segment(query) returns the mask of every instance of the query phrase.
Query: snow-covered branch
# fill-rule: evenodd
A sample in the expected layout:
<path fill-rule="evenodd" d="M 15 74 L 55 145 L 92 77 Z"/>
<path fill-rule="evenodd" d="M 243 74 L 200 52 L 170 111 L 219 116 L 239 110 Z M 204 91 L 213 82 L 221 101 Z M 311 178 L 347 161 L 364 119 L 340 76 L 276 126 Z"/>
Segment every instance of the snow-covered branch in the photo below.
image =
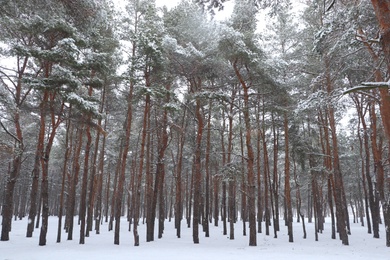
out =
<path fill-rule="evenodd" d="M 344 95 L 347 94 L 359 91 L 369 90 L 377 88 L 389 88 L 390 86 L 390 81 L 386 81 L 388 82 L 365 82 L 361 83 L 361 85 L 353 87 L 348 89 L 343 92 Z"/>

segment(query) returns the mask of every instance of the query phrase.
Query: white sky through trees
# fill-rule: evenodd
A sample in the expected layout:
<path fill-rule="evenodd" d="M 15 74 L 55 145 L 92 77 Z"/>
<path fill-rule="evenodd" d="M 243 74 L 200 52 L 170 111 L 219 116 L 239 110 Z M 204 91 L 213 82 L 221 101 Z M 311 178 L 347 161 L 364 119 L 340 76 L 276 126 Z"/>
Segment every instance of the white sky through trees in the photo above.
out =
<path fill-rule="evenodd" d="M 230 0 L 224 3 L 224 10 L 221 11 L 215 10 L 215 19 L 219 20 L 223 20 L 227 18 L 232 13 L 234 2 L 233 0 Z M 156 5 L 157 7 L 161 7 L 165 6 L 169 9 L 173 8 L 174 7 L 179 4 L 181 0 L 156 0 Z M 121 0 L 117 1 L 114 1 L 114 3 L 117 7 L 121 8 L 125 6 L 127 1 L 125 0 Z"/>

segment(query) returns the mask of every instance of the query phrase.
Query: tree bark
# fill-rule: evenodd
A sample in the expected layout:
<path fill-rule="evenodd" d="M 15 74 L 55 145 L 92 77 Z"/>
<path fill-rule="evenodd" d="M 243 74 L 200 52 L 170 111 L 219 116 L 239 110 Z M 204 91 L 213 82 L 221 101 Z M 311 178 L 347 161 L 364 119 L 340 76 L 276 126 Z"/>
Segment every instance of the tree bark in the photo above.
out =
<path fill-rule="evenodd" d="M 92 160 L 92 165 L 91 174 L 89 182 L 88 199 L 87 212 L 86 229 L 85 236 L 89 238 L 89 232 L 92 231 L 93 222 L 94 210 L 95 199 L 97 195 L 97 190 L 98 178 L 97 174 L 98 168 L 98 160 L 99 146 L 101 134 L 103 131 L 103 135 L 107 134 L 102 129 L 102 118 L 99 118 L 98 120 L 95 139 L 94 146 L 94 150 Z M 100 103 L 99 113 L 102 114 L 104 109 L 105 103 L 106 90 L 106 86 L 103 86 Z"/>
<path fill-rule="evenodd" d="M 385 60 L 387 64 L 387 74 L 390 73 L 390 0 L 371 0 L 379 24 L 380 30 L 380 42 L 384 55 Z M 390 105 L 389 90 L 386 88 L 380 88 L 379 91 L 381 100 L 379 107 L 385 134 L 388 140 L 390 140 Z M 386 198 L 384 198 L 384 181 L 382 178 L 381 173 L 379 173 L 378 188 L 382 205 L 386 229 L 386 245 L 390 248 L 390 204 Z M 380 59 L 368 41 L 363 31 L 359 29 L 360 37 L 375 63 L 376 67 L 374 73 L 376 82 L 380 82 L 384 80 L 381 72 L 379 69 Z M 370 215 L 366 214 L 367 218 Z"/>
<path fill-rule="evenodd" d="M 290 169 L 289 148 L 289 140 L 288 125 L 288 121 L 287 114 L 285 111 L 284 116 L 284 121 L 285 143 L 285 196 L 287 207 L 287 220 L 288 230 L 289 242 L 293 242 L 293 225 L 292 227 L 293 222 L 292 209 L 291 197 L 290 178 Z"/>
<path fill-rule="evenodd" d="M 379 24 L 380 30 L 380 42 L 384 55 L 387 65 L 387 70 L 390 74 L 390 0 L 371 0 Z M 389 93 L 388 89 L 384 89 L 380 89 L 381 100 L 381 104 L 380 108 L 382 119 L 383 126 L 388 140 L 390 140 L 390 102 Z"/>
<path fill-rule="evenodd" d="M 239 130 L 240 142 L 241 164 L 241 211 L 243 227 L 243 236 L 247 236 L 246 223 L 248 220 L 248 211 L 247 202 L 248 198 L 247 193 L 247 185 L 245 173 L 246 173 L 245 168 L 245 150 L 243 129 L 241 126 Z M 239 117 L 239 125 L 242 126 L 242 116 L 240 112 Z M 241 102 L 239 102 L 239 107 L 241 107 Z M 241 95 L 241 92 L 238 93 Z"/>
<path fill-rule="evenodd" d="M 125 133 L 122 139 L 121 144 L 122 142 L 121 150 L 119 156 L 118 163 L 121 163 L 117 166 L 119 170 L 119 175 L 117 189 L 113 197 L 115 197 L 116 200 L 114 208 L 115 219 L 114 244 L 119 245 L 120 241 L 119 233 L 120 231 L 120 221 L 122 205 L 123 192 L 125 179 L 125 175 L 127 163 L 128 154 L 130 146 L 130 140 L 132 121 L 133 111 L 132 104 L 134 84 L 132 81 L 130 83 L 128 96 L 127 99 L 127 106 L 126 119 L 123 127 Z"/>
<path fill-rule="evenodd" d="M 150 110 L 150 94 L 147 94 L 145 98 L 145 104 L 143 118 L 142 130 L 141 143 L 139 159 L 139 167 L 135 182 L 136 184 L 134 192 L 135 192 L 134 197 L 135 195 L 133 226 L 134 246 L 139 246 L 140 244 L 139 239 L 138 228 L 140 212 L 141 187 L 142 178 L 145 153 L 145 146 L 147 131 L 148 131 L 147 126 L 147 121 Z M 146 86 L 150 86 L 147 79 Z"/>
<path fill-rule="evenodd" d="M 40 122 L 38 138 L 37 139 L 37 148 L 36 148 L 34 164 L 32 172 L 32 181 L 30 199 L 30 205 L 28 221 L 27 232 L 26 237 L 32 237 L 34 229 L 35 221 L 36 214 L 38 209 L 37 205 L 38 201 L 39 183 L 39 178 L 41 159 L 43 156 L 44 148 L 45 126 L 45 120 L 41 120 Z M 47 91 L 43 96 L 43 99 L 41 105 L 42 106 L 47 102 L 49 95 Z M 46 117 L 46 108 L 41 108 L 41 117 Z"/>
<path fill-rule="evenodd" d="M 42 223 L 40 232 L 39 245 L 42 246 L 46 245 L 46 237 L 48 228 L 49 206 L 49 185 L 48 181 L 49 169 L 49 163 L 50 155 L 57 129 L 62 121 L 62 117 L 56 117 L 54 105 L 56 94 L 52 92 L 49 96 L 50 106 L 50 113 L 51 129 L 45 148 L 43 156 L 41 159 L 42 171 L 41 195 L 42 203 Z M 64 103 L 63 103 L 59 112 L 61 115 L 64 108 Z M 41 118 L 41 124 L 45 119 L 45 117 Z M 46 109 L 44 104 L 41 109 Z"/>
<path fill-rule="evenodd" d="M 5 190 L 3 203 L 2 208 L 2 229 L 1 234 L 0 241 L 9 241 L 9 233 L 11 230 L 11 225 L 13 210 L 13 200 L 15 185 L 18 178 L 20 174 L 22 163 L 22 158 L 24 150 L 24 145 L 22 128 L 20 120 L 20 108 L 29 92 L 29 91 L 23 96 L 22 89 L 23 86 L 22 81 L 29 58 L 27 57 L 24 58 L 18 57 L 18 62 L 17 81 L 15 85 L 15 91 L 11 93 L 14 99 L 14 103 L 15 107 L 12 117 L 14 126 L 15 134 L 8 131 L 0 120 L 0 125 L 14 142 L 14 154 L 12 159 L 11 168 L 8 173 Z"/>
<path fill-rule="evenodd" d="M 210 178 L 211 180 L 210 173 L 210 164 L 211 142 L 211 122 L 212 106 L 212 102 L 210 99 L 209 104 L 209 113 L 207 121 L 207 132 L 206 139 L 205 170 L 205 194 L 205 213 L 203 221 L 204 230 L 205 234 L 205 238 L 210 236 L 209 230 L 209 226 L 210 204 Z"/>
<path fill-rule="evenodd" d="M 179 139 L 177 155 L 176 178 L 176 185 L 175 208 L 175 220 L 176 234 L 179 239 L 181 236 L 181 221 L 183 217 L 183 195 L 182 188 L 183 184 L 182 177 L 183 153 L 185 140 L 186 118 L 186 109 L 185 109 L 183 114 L 182 125 L 178 134 L 178 141 Z"/>
<path fill-rule="evenodd" d="M 159 219 L 158 238 L 162 238 L 164 229 L 165 211 L 166 213 L 164 194 L 165 165 L 165 153 L 168 146 L 169 137 L 167 132 L 168 122 L 168 110 L 164 109 L 162 118 L 161 123 L 159 127 L 161 130 L 158 147 L 158 153 L 156 173 L 156 187 L 158 194 L 158 199 L 155 195 L 154 199 L 159 205 Z M 169 92 L 170 90 L 170 85 L 166 86 L 167 93 L 165 102 L 169 104 L 170 98 Z M 153 212 L 157 211 L 154 207 Z"/>
<path fill-rule="evenodd" d="M 92 139 L 90 129 L 90 122 L 91 118 L 92 117 L 88 116 L 87 117 L 85 125 L 85 133 L 87 138 L 85 146 L 84 155 L 83 173 L 82 180 L 82 184 L 80 198 L 79 213 L 79 217 L 81 221 L 80 226 L 80 231 L 79 244 L 84 244 L 85 242 L 86 226 L 86 218 L 87 196 L 88 180 L 90 153 L 92 143 Z"/>
<path fill-rule="evenodd" d="M 68 120 L 66 129 L 65 146 L 64 162 L 62 175 L 61 190 L 59 206 L 58 219 L 57 239 L 57 243 L 61 243 L 62 223 L 62 218 L 63 214 L 65 186 L 66 177 L 68 173 L 68 167 L 69 157 L 71 149 L 72 141 L 72 137 L 71 139 L 73 128 L 70 120 Z"/>
<path fill-rule="evenodd" d="M 235 212 L 235 194 L 234 194 L 236 183 L 235 172 L 233 175 L 229 176 L 228 187 L 228 206 L 229 228 L 230 232 L 229 236 L 230 240 L 234 240 L 234 234 Z M 227 158 L 227 163 L 229 166 L 232 162 L 233 142 L 233 114 L 234 104 L 236 93 L 236 89 L 234 88 L 231 94 L 230 105 L 228 117 L 228 123 L 229 121 L 228 130 L 228 137 Z M 242 198 L 242 212 L 246 211 L 245 210 L 246 204 L 246 199 L 245 192 L 242 192 L 241 196 Z M 243 219 L 243 233 L 245 234 L 246 230 L 245 225 L 246 218 Z M 244 171 L 242 173 L 243 182 L 245 185 L 245 180 Z M 246 214 L 243 214 L 245 217 Z"/>
<path fill-rule="evenodd" d="M 80 166 L 79 159 L 81 151 L 83 135 L 83 130 L 80 125 L 77 127 L 76 136 L 75 149 L 73 153 L 73 160 L 72 173 L 71 184 L 69 190 L 68 204 L 67 217 L 68 221 L 67 226 L 67 231 L 68 235 L 67 240 L 72 240 L 73 238 L 74 219 L 76 199 L 76 192 L 77 186 L 79 179 Z"/>
<path fill-rule="evenodd" d="M 203 116 L 201 110 L 201 102 L 198 96 L 195 101 L 196 103 L 195 114 L 197 122 L 197 129 L 195 149 L 194 168 L 195 166 L 194 177 L 194 194 L 193 217 L 193 242 L 198 245 L 199 242 L 199 226 L 201 211 L 201 187 L 202 181 L 201 164 L 203 128 L 204 128 L 203 123 Z M 192 80 L 191 84 L 192 92 L 194 93 L 201 90 L 202 82 L 200 78 Z"/>
<path fill-rule="evenodd" d="M 252 131 L 250 119 L 249 104 L 249 87 L 246 83 L 241 74 L 236 60 L 233 65 L 235 73 L 241 85 L 243 90 L 244 106 L 243 112 L 246 131 L 245 138 L 246 142 L 247 154 L 247 159 L 248 181 L 248 204 L 249 226 L 250 231 L 249 246 L 257 246 L 256 227 L 256 209 L 255 200 L 256 188 L 254 172 L 254 155 L 253 148 L 251 142 L 251 137 Z"/>

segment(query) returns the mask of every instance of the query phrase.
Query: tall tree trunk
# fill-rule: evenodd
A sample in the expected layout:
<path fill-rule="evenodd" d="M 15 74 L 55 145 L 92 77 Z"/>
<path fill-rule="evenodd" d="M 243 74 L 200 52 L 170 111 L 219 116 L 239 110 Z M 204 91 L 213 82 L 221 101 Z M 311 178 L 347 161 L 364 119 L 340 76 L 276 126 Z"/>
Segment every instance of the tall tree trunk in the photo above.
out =
<path fill-rule="evenodd" d="M 198 125 L 197 131 L 195 149 L 194 168 L 195 166 L 194 177 L 194 194 L 193 217 L 193 242 L 198 245 L 199 241 L 199 226 L 201 211 L 201 186 L 202 182 L 201 163 L 202 139 L 203 135 L 203 116 L 201 110 L 201 102 L 199 97 L 197 97 L 195 102 L 196 102 L 195 114 L 197 122 L 197 127 Z M 200 90 L 202 86 L 202 82 L 200 78 L 196 78 L 191 84 L 191 88 L 197 88 L 192 90 L 193 93 Z"/>
<path fill-rule="evenodd" d="M 368 197 L 369 207 L 371 211 L 372 229 L 374 238 L 379 238 L 379 223 L 378 218 L 379 214 L 379 210 L 376 206 L 376 200 L 374 195 L 374 191 L 371 174 L 370 171 L 370 158 L 369 137 L 368 128 L 363 115 L 361 114 L 360 118 L 363 128 L 363 145 L 365 153 L 364 159 L 365 163 L 365 175 L 364 177 L 367 183 L 368 191 Z"/>
<path fill-rule="evenodd" d="M 179 139 L 177 155 L 176 180 L 176 185 L 175 208 L 175 220 L 176 234 L 179 239 L 181 236 L 181 221 L 183 217 L 183 195 L 182 188 L 183 184 L 182 177 L 183 153 L 185 140 L 186 118 L 186 112 L 187 110 L 185 109 L 183 114 L 182 125 L 178 134 L 178 141 Z"/>
<path fill-rule="evenodd" d="M 264 129 L 261 134 L 262 138 L 263 151 L 264 165 L 263 177 L 264 183 L 264 210 L 265 230 L 265 234 L 268 236 L 270 233 L 269 229 L 270 223 L 270 219 L 269 198 L 269 161 L 268 150 L 265 135 L 265 129 Z"/>
<path fill-rule="evenodd" d="M 151 155 L 152 151 L 151 146 L 152 146 L 151 133 L 152 132 L 148 131 L 147 138 L 146 146 L 145 181 L 146 181 L 145 188 L 145 197 L 146 201 L 145 205 L 146 211 L 146 241 L 149 242 L 154 241 L 155 221 L 156 216 L 157 194 L 154 193 L 157 192 L 158 178 L 160 177 L 153 173 L 151 167 Z M 148 128 L 151 129 L 150 123 L 151 125 L 150 114 L 149 112 L 148 119 Z M 153 175 L 155 175 L 155 181 L 153 181 Z M 153 189 L 153 183 L 156 185 Z M 157 173 L 157 168 L 155 172 Z"/>
<path fill-rule="evenodd" d="M 86 230 L 85 236 L 89 238 L 89 232 L 92 231 L 94 210 L 95 199 L 97 195 L 97 190 L 98 178 L 97 174 L 98 168 L 98 161 L 99 145 L 100 141 L 101 133 L 106 134 L 102 128 L 102 118 L 99 118 L 97 123 L 95 140 L 94 145 L 94 150 L 92 160 L 92 165 L 89 187 L 87 211 Z M 105 103 L 106 86 L 103 86 L 103 88 L 101 96 L 99 113 L 102 114 L 104 109 Z"/>
<path fill-rule="evenodd" d="M 51 93 L 49 98 L 50 102 L 50 113 L 51 129 L 45 148 L 43 156 L 41 159 L 42 171 L 41 195 L 42 203 L 42 223 L 40 232 L 39 245 L 42 246 L 46 245 L 46 239 L 48 227 L 49 207 L 49 186 L 48 181 L 49 181 L 48 177 L 49 173 L 49 161 L 50 155 L 57 129 L 62 121 L 61 117 L 56 117 L 54 105 L 56 95 L 55 93 Z M 58 111 L 61 115 L 64 108 L 64 104 L 62 104 L 61 109 Z M 45 108 L 45 106 L 42 107 Z"/>
<path fill-rule="evenodd" d="M 20 171 L 21 163 L 22 158 L 21 157 L 22 151 L 18 151 L 21 153 L 16 155 L 13 159 L 11 168 L 9 172 L 9 176 L 7 176 L 7 180 L 5 192 L 5 196 L 2 209 L 2 222 L 1 241 L 9 241 L 9 234 L 11 230 L 11 226 L 13 211 L 13 201 L 15 184 Z M 22 148 L 20 144 L 15 147 Z"/>
<path fill-rule="evenodd" d="M 39 183 L 39 178 L 41 159 L 43 156 L 44 149 L 45 127 L 45 120 L 41 119 L 39 128 L 39 132 L 37 140 L 37 148 L 36 148 L 34 164 L 32 172 L 32 181 L 30 199 L 29 219 L 27 228 L 27 232 L 26 237 L 32 237 L 34 229 L 35 222 L 35 218 L 37 214 L 38 193 Z M 49 93 L 45 91 L 41 105 L 41 113 L 41 117 L 46 117 L 46 108 L 42 108 L 47 101 L 49 97 Z"/>
<path fill-rule="evenodd" d="M 159 219 L 158 238 L 162 238 L 164 229 L 165 211 L 166 213 L 164 194 L 165 165 L 164 160 L 165 162 L 165 154 L 168 144 L 169 139 L 167 130 L 168 124 L 168 110 L 164 109 L 162 118 L 161 123 L 159 127 L 161 130 L 158 147 L 158 156 L 157 161 L 156 176 L 158 180 L 156 187 L 158 191 L 158 198 L 155 197 L 154 200 L 158 199 L 159 209 Z M 170 98 L 170 93 L 169 95 L 170 87 L 169 83 L 166 87 L 167 93 L 165 102 L 169 104 Z M 157 209 L 153 208 L 154 212 Z"/>
<path fill-rule="evenodd" d="M 246 171 L 245 170 L 245 157 L 244 138 L 243 129 L 241 126 L 239 130 L 240 142 L 241 162 L 241 211 L 243 227 L 243 236 L 247 236 L 246 223 L 248 220 L 247 199 L 247 184 L 245 176 Z M 242 126 L 242 116 L 240 112 L 239 117 L 239 125 Z M 239 102 L 239 107 L 241 107 L 241 102 Z M 241 95 L 240 90 L 239 93 Z"/>
<path fill-rule="evenodd" d="M 253 148 L 251 142 L 251 137 L 252 131 L 250 119 L 249 104 L 249 94 L 248 90 L 250 86 L 247 85 L 241 74 L 236 60 L 233 65 L 235 73 L 241 85 L 243 90 L 244 106 L 243 112 L 246 131 L 245 140 L 246 138 L 247 158 L 248 182 L 248 204 L 249 226 L 250 231 L 249 246 L 257 246 L 256 227 L 256 207 L 255 200 L 256 188 L 254 172 L 254 155 Z"/>
<path fill-rule="evenodd" d="M 296 191 L 297 209 L 298 219 L 300 218 L 302 219 L 303 237 L 305 240 L 307 236 L 307 235 L 306 231 L 304 215 L 301 211 L 301 204 L 302 202 L 301 197 L 300 184 L 298 180 L 298 176 L 296 168 L 296 162 L 295 153 L 293 153 L 293 157 L 294 173 L 294 181 L 296 185 L 296 187 L 297 193 Z"/>
<path fill-rule="evenodd" d="M 341 171 L 340 166 L 337 141 L 336 132 L 336 127 L 334 115 L 334 109 L 329 107 L 329 117 L 331 130 L 332 142 L 332 150 L 334 170 L 334 174 L 335 184 L 334 188 L 336 209 L 336 213 L 339 229 L 340 238 L 343 245 L 348 245 L 347 222 L 345 214 L 345 210 L 346 205 L 343 201 L 343 194 L 344 190 Z"/>
<path fill-rule="evenodd" d="M 57 243 L 61 243 L 62 224 L 62 220 L 64 203 L 65 183 L 68 172 L 68 166 L 69 158 L 72 147 L 72 133 L 73 129 L 72 124 L 70 120 L 67 120 L 66 134 L 65 141 L 65 147 L 64 162 L 62 176 L 61 188 L 60 201 L 58 217 L 57 241 Z M 71 109 L 70 108 L 69 115 L 71 111 Z"/>
<path fill-rule="evenodd" d="M 278 152 L 279 140 L 278 142 L 279 135 L 277 132 L 277 127 L 275 122 L 274 113 L 275 112 L 271 113 L 272 122 L 273 144 L 273 175 L 272 188 L 274 203 L 274 212 L 273 216 L 274 228 L 274 237 L 277 238 L 277 233 L 280 229 L 279 224 L 279 189 L 278 166 Z M 287 214 L 286 222 L 287 224 L 289 220 L 288 215 L 288 208 L 287 208 L 286 212 Z M 285 196 L 285 198 L 287 205 L 288 206 L 287 196 Z M 290 198 L 290 205 L 291 203 L 291 196 Z M 287 136 L 285 133 L 285 137 L 287 138 Z"/>
<path fill-rule="evenodd" d="M 11 229 L 13 209 L 13 200 L 15 184 L 20 174 L 22 163 L 22 159 L 24 148 L 23 134 L 20 119 L 20 108 L 29 92 L 29 90 L 24 96 L 22 93 L 23 82 L 22 81 L 29 58 L 28 57 L 22 58 L 18 57 L 17 61 L 18 61 L 17 81 L 15 85 L 15 90 L 13 94 L 15 108 L 12 116 L 15 133 L 11 133 L 3 124 L 0 119 L 0 127 L 9 135 L 10 139 L 14 140 L 14 154 L 12 159 L 11 168 L 8 172 L 4 196 L 4 200 L 2 202 L 2 227 L 0 241 L 9 241 L 9 233 Z"/>
<path fill-rule="evenodd" d="M 380 222 L 380 214 L 379 199 L 382 203 L 382 207 L 386 207 L 386 200 L 384 188 L 385 186 L 385 173 L 382 161 L 383 142 L 381 137 L 378 141 L 377 118 L 375 109 L 375 105 L 373 102 L 370 107 L 370 111 L 371 127 L 371 145 L 374 163 L 374 171 L 376 174 L 376 185 L 374 188 L 374 193 L 376 194 L 375 199 L 375 206 L 377 209 L 377 214 L 378 222 Z M 385 218 L 385 222 L 390 220 Z M 379 238 L 379 233 L 378 237 Z"/>
<path fill-rule="evenodd" d="M 150 112 L 150 96 L 148 93 L 145 98 L 145 105 L 143 117 L 141 143 L 139 159 L 139 167 L 135 182 L 135 186 L 134 195 L 135 196 L 133 226 L 134 246 L 139 246 L 140 243 L 139 240 L 138 228 L 140 212 L 141 187 L 142 178 L 145 153 L 145 145 L 148 128 L 147 130 L 147 126 L 148 116 Z M 147 80 L 146 86 L 150 86 L 148 79 Z"/>
<path fill-rule="evenodd" d="M 335 200 L 336 208 L 336 216 L 338 224 L 339 230 L 339 235 L 343 245 L 348 245 L 348 218 L 345 209 L 347 207 L 345 199 L 345 194 L 342 175 L 341 170 L 339 158 L 339 154 L 337 136 L 335 114 L 335 109 L 332 104 L 328 104 L 327 111 L 329 120 L 330 132 L 330 136 L 332 140 L 332 153 L 334 177 L 335 182 L 334 189 Z M 326 90 L 329 96 L 333 90 L 333 85 L 330 73 L 329 62 L 328 58 L 325 58 L 326 72 Z"/>
<path fill-rule="evenodd" d="M 120 221 L 122 205 L 123 192 L 125 179 L 125 175 L 127 163 L 128 154 L 130 146 L 130 140 L 132 120 L 132 104 L 134 84 L 133 82 L 130 82 L 129 93 L 127 99 L 127 108 L 126 119 L 124 125 L 124 130 L 125 134 L 122 138 L 121 144 L 122 142 L 121 150 L 119 154 L 120 158 L 118 159 L 118 163 L 121 163 L 117 167 L 119 170 L 119 175 L 117 189 L 113 196 L 116 200 L 114 208 L 115 220 L 114 244 L 119 245 L 120 241 Z"/>
<path fill-rule="evenodd" d="M 83 173 L 82 180 L 82 184 L 80 198 L 79 213 L 79 217 L 81 221 L 80 227 L 80 231 L 79 244 L 84 244 L 85 242 L 86 226 L 86 216 L 87 198 L 88 178 L 89 168 L 90 152 L 92 143 L 92 139 L 90 130 L 91 116 L 88 116 L 86 120 L 85 133 L 87 138 L 85 146 L 84 155 Z"/>
<path fill-rule="evenodd" d="M 235 212 L 235 202 L 236 198 L 234 193 L 236 184 L 235 173 L 229 177 L 228 186 L 228 214 L 229 220 L 230 232 L 229 236 L 230 240 L 234 240 L 234 234 Z M 236 89 L 234 88 L 231 94 L 230 105 L 228 117 L 228 123 L 229 121 L 228 130 L 228 137 L 227 158 L 227 163 L 229 166 L 232 162 L 233 142 L 233 115 L 234 103 L 236 95 Z M 242 192 L 242 213 L 245 209 L 243 208 L 246 207 L 246 199 L 245 192 Z M 244 218 L 243 221 L 243 232 L 245 236 L 246 230 L 245 223 L 246 219 Z M 245 184 L 245 180 L 244 171 L 242 172 L 243 184 Z"/>
<path fill-rule="evenodd" d="M 387 70 L 390 74 L 390 0 L 371 0 L 379 24 L 380 30 L 380 38 L 379 36 L 381 46 L 383 51 L 385 60 L 387 64 Z M 380 109 L 381 111 L 382 121 L 387 138 L 390 140 L 390 104 L 389 93 L 387 88 L 380 88 L 381 101 L 381 105 Z"/>
<path fill-rule="evenodd" d="M 287 207 L 287 218 L 288 230 L 289 242 L 293 242 L 293 225 L 292 227 L 293 222 L 292 209 L 291 197 L 290 178 L 290 169 L 289 148 L 289 142 L 288 123 L 287 112 L 285 112 L 284 115 L 284 121 L 285 143 L 285 196 Z"/>
<path fill-rule="evenodd" d="M 257 193 L 257 204 L 258 212 L 257 217 L 258 229 L 258 233 L 262 233 L 263 208 L 262 198 L 263 198 L 262 194 L 261 177 L 261 148 L 262 134 L 261 130 L 260 111 L 260 100 L 259 100 L 256 113 L 257 129 L 257 155 L 256 159 L 257 183 L 258 188 Z"/>
<path fill-rule="evenodd" d="M 210 173 L 210 164 L 211 142 L 211 120 L 212 106 L 212 102 L 210 99 L 209 104 L 209 113 L 207 121 L 207 128 L 206 145 L 205 172 L 206 174 L 205 179 L 205 211 L 204 224 L 203 222 L 205 233 L 205 237 L 209 237 L 209 225 L 210 203 L 210 178 L 211 180 Z"/>
<path fill-rule="evenodd" d="M 365 173 L 367 169 L 366 164 L 365 155 L 364 157 L 363 151 L 365 151 L 364 144 L 364 138 L 362 138 L 360 125 L 362 124 L 362 120 L 365 120 L 364 116 L 368 110 L 368 108 L 363 109 L 363 101 L 364 100 L 360 101 L 357 95 L 356 94 L 353 98 L 358 114 L 358 126 L 357 133 L 359 141 L 359 150 L 361 162 L 361 174 L 362 186 L 364 197 L 364 201 L 366 216 L 367 226 L 367 230 L 368 234 L 372 233 L 371 219 L 369 211 L 369 207 L 368 196 Z M 363 99 L 363 97 L 360 98 Z M 365 131 L 364 128 L 363 131 Z M 369 166 L 368 169 L 369 171 Z"/>
<path fill-rule="evenodd" d="M 226 217 L 227 213 L 226 194 L 227 188 L 226 184 L 226 180 L 222 177 L 222 184 L 221 205 L 221 215 L 223 226 L 223 235 L 227 235 L 227 226 Z M 222 166 L 225 167 L 227 158 L 227 154 L 226 152 L 224 135 L 226 128 L 226 124 L 225 111 L 222 111 L 222 123 L 223 127 L 221 133 L 221 140 L 222 160 Z"/>
<path fill-rule="evenodd" d="M 108 173 L 105 190 L 105 204 L 104 208 L 105 212 L 105 222 L 108 222 L 108 217 L 110 210 L 109 205 L 110 197 L 110 193 L 111 175 L 111 166 L 110 168 L 111 163 L 109 161 L 108 168 Z"/>
<path fill-rule="evenodd" d="M 319 119 L 321 122 L 323 127 L 321 129 L 320 133 L 322 150 L 325 155 L 323 164 L 329 173 L 327 178 L 328 198 L 328 202 L 330 210 L 331 216 L 331 232 L 332 230 L 331 237 L 332 239 L 336 239 L 336 234 L 335 217 L 334 212 L 333 201 L 332 197 L 334 184 L 332 161 L 331 149 L 329 132 L 328 125 L 329 124 L 327 114 L 319 110 Z"/>
<path fill-rule="evenodd" d="M 68 221 L 67 225 L 67 229 L 68 235 L 67 240 L 72 240 L 73 238 L 74 219 L 76 199 L 76 191 L 79 178 L 80 166 L 79 160 L 83 141 L 82 142 L 83 136 L 83 130 L 80 125 L 77 127 L 76 136 L 75 149 L 73 153 L 73 157 L 72 176 L 71 184 L 69 190 L 68 204 L 67 217 Z"/>
<path fill-rule="evenodd" d="M 103 185 L 104 167 L 105 153 L 106 139 L 106 135 L 103 135 L 102 145 L 101 148 L 99 157 L 99 161 L 97 179 L 97 185 L 96 183 L 97 189 L 96 199 L 95 212 L 95 228 L 96 234 L 100 234 L 100 226 L 102 222 L 103 213 L 102 209 L 103 203 Z M 106 131 L 107 122 L 107 118 L 106 117 L 104 124 L 104 131 Z M 108 172 L 107 181 L 107 186 L 109 186 L 109 179 L 110 174 Z M 108 203 L 106 203 L 105 210 L 108 212 L 108 208 L 107 210 L 106 207 L 108 207 Z M 109 170 L 110 163 L 108 163 L 108 168 Z M 106 196 L 108 197 L 108 193 Z"/>
<path fill-rule="evenodd" d="M 377 0 L 372 0 L 372 1 L 376 16 L 380 26 L 380 41 L 387 65 L 387 74 L 390 73 L 390 1 L 388 0 L 381 1 Z M 379 93 L 381 98 L 379 107 L 385 134 L 388 140 L 390 140 L 390 100 L 388 87 L 384 88 L 379 88 Z M 383 210 L 386 229 L 386 245 L 390 248 L 390 204 L 388 199 L 384 198 L 384 181 L 382 178 L 381 173 L 379 173 L 378 188 Z M 364 33 L 360 28 L 359 31 L 360 37 L 371 56 L 376 66 L 374 71 L 375 79 L 378 82 L 384 81 L 380 68 L 380 63 L 381 61 L 379 57 L 372 47 Z M 368 218 L 370 215 L 366 214 Z"/>
<path fill-rule="evenodd" d="M 336 239 L 336 228 L 334 212 L 333 199 L 332 200 L 333 187 L 332 182 L 333 184 L 332 178 L 333 180 L 333 175 L 329 175 L 328 178 L 327 182 L 328 192 L 328 202 L 331 215 L 331 237 L 332 239 Z"/>

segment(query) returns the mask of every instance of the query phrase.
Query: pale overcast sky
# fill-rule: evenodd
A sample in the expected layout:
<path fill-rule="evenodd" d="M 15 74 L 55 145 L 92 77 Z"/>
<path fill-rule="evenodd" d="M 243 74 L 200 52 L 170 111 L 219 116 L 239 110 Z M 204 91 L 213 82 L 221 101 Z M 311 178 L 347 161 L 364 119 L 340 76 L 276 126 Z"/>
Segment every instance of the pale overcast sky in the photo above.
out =
<path fill-rule="evenodd" d="M 215 10 L 216 16 L 214 17 L 218 20 L 222 20 L 229 16 L 232 12 L 233 8 L 233 1 L 228 1 L 224 3 L 224 10 L 222 11 Z M 171 8 L 177 5 L 180 1 L 181 0 L 156 0 L 156 5 L 159 7 L 166 6 L 169 8 Z"/>
<path fill-rule="evenodd" d="M 172 7 L 177 5 L 178 4 L 180 0 L 156 0 L 156 5 L 160 7 L 164 6 L 164 5 L 168 7 L 168 8 L 172 8 Z"/>

